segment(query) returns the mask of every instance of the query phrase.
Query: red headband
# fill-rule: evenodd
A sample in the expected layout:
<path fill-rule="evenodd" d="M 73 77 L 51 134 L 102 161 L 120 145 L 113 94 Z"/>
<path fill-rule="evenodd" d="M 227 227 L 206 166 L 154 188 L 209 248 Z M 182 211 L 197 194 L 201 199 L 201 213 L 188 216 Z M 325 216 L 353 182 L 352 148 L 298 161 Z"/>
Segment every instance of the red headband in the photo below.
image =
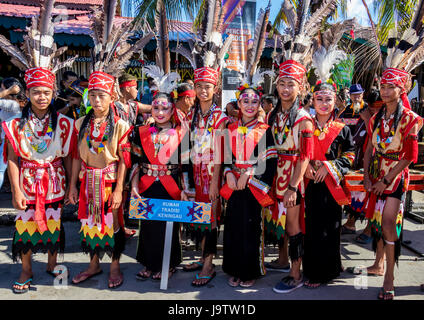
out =
<path fill-rule="evenodd" d="M 401 97 L 403 104 L 407 109 L 411 109 L 409 101 L 407 96 L 406 89 L 405 87 L 409 79 L 409 73 L 403 70 L 394 68 L 388 68 L 383 72 L 380 84 L 393 84 L 401 88 L 402 90 Z"/>
<path fill-rule="evenodd" d="M 115 81 L 115 78 L 112 76 L 103 72 L 98 71 L 94 71 L 90 76 L 89 79 L 89 83 L 88 90 L 101 90 L 106 92 L 112 95 Z"/>
<path fill-rule="evenodd" d="M 27 87 L 27 89 L 29 89 L 33 87 L 47 87 L 53 89 L 54 89 L 55 79 L 55 75 L 48 69 L 39 67 L 35 67 L 26 70 L 24 79 Z"/>
<path fill-rule="evenodd" d="M 196 97 L 196 94 L 194 90 L 188 90 L 186 91 L 185 91 L 181 93 L 178 94 L 178 97 L 183 97 L 187 96 L 188 97 Z"/>
<path fill-rule="evenodd" d="M 305 74 L 307 70 L 306 69 L 303 65 L 294 60 L 288 60 L 280 64 L 279 69 L 279 78 L 286 77 L 291 78 L 295 80 L 299 83 L 302 84 L 304 79 Z"/>
<path fill-rule="evenodd" d="M 132 80 L 124 82 L 119 85 L 120 88 L 129 87 L 133 87 L 133 86 L 137 87 L 137 81 L 135 80 Z"/>

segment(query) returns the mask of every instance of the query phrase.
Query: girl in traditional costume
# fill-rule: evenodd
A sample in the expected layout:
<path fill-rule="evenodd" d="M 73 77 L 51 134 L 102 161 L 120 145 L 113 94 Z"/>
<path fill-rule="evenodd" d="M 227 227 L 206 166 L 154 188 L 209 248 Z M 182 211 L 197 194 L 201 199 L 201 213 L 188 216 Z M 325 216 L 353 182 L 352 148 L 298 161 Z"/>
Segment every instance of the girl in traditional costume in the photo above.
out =
<path fill-rule="evenodd" d="M 131 181 L 133 197 L 138 197 L 158 199 L 189 200 L 183 190 L 188 189 L 188 173 L 189 153 L 188 132 L 186 128 L 182 128 L 178 119 L 176 108 L 171 94 L 177 86 L 180 79 L 178 73 L 170 72 L 169 45 L 166 28 L 167 23 L 165 8 L 162 1 L 159 1 L 157 7 L 157 19 L 161 19 L 161 26 L 157 26 L 157 36 L 158 48 L 156 54 L 156 60 L 157 66 L 149 66 L 145 67 L 146 74 L 153 79 L 155 93 L 152 102 L 152 116 L 154 123 L 140 127 L 134 133 L 135 137 L 132 142 L 132 152 L 135 156 L 133 169 L 134 173 Z M 154 280 L 160 280 L 164 255 L 166 222 L 162 221 L 140 221 L 140 233 L 136 258 L 138 262 L 144 265 L 144 269 L 137 274 L 136 279 L 145 280 L 151 277 Z M 180 241 L 180 223 L 173 223 L 169 276 L 170 278 L 175 272 L 177 266 L 182 262 L 182 255 Z M 182 142 L 185 136 L 187 140 L 184 149 Z M 183 160 L 187 163 L 182 165 Z M 183 167 L 185 172 L 183 176 Z"/>
<path fill-rule="evenodd" d="M 61 213 L 71 171 L 70 151 L 74 148 L 73 132 L 74 120 L 54 111 L 51 102 L 56 89 L 55 80 L 55 73 L 63 67 L 72 65 L 73 59 L 60 63 L 57 58 L 67 49 L 56 50 L 53 38 L 54 33 L 51 13 L 55 1 L 41 3 L 41 13 L 38 19 L 34 18 L 25 38 L 22 52 L 11 44 L 4 37 L 0 36 L 1 48 L 13 57 L 12 61 L 25 73 L 25 80 L 29 101 L 22 111 L 21 117 L 1 123 L 8 143 L 4 154 L 8 161 L 8 171 L 11 184 L 13 205 L 18 211 L 16 218 L 16 230 L 13 237 L 12 250 L 13 259 L 22 258 L 22 273 L 13 286 L 13 293 L 24 293 L 28 291 L 32 282 L 32 253 L 40 252 L 48 252 L 47 273 L 55 277 L 60 274 L 55 270 L 58 250 L 63 253 L 65 244 L 64 231 L 61 221 Z"/>
<path fill-rule="evenodd" d="M 125 238 L 121 204 L 126 168 L 131 167 L 130 148 L 128 141 L 130 126 L 113 112 L 113 102 L 118 90 L 118 79 L 125 67 L 129 62 L 129 58 L 138 47 L 139 43 L 129 48 L 126 43 L 129 26 L 125 25 L 118 28 L 112 25 L 116 7 L 107 5 L 100 8 L 96 8 L 93 15 L 93 39 L 95 43 L 93 58 L 94 71 L 89 78 L 88 95 L 92 108 L 85 117 L 76 120 L 75 129 L 78 135 L 78 157 L 73 160 L 73 171 L 69 198 L 72 204 L 79 202 L 78 217 L 82 224 L 80 232 L 82 250 L 90 255 L 90 264 L 88 268 L 74 277 L 72 283 L 78 284 L 102 272 L 100 266 L 100 261 L 105 253 L 112 258 L 108 283 L 108 288 L 115 288 L 123 284 L 123 275 L 120 270 L 119 258 L 125 247 Z M 78 178 L 81 182 L 81 190 L 79 194 L 76 186 Z M 98 39 L 98 34 L 104 35 Z M 102 19 L 103 14 L 107 19 Z"/>
<path fill-rule="evenodd" d="M 389 37 L 388 52 L 384 71 L 380 83 L 380 93 L 384 104 L 380 111 L 370 119 L 368 129 L 369 140 L 364 159 L 364 187 L 368 193 L 368 200 L 366 210 L 366 216 L 370 219 L 373 239 L 373 248 L 376 252 L 376 261 L 386 258 L 386 268 L 383 285 L 378 295 L 379 299 L 390 300 L 394 299 L 394 267 L 400 255 L 402 226 L 404 207 L 405 193 L 408 189 L 409 179 L 408 165 L 417 161 L 418 153 L 418 133 L 422 126 L 422 118 L 411 110 L 407 95 L 411 80 L 410 72 L 423 62 L 420 53 L 423 46 L 423 40 L 417 36 L 418 19 L 413 19 L 412 29 L 407 30 L 408 37 L 403 37 L 397 46 L 397 37 Z M 417 8 L 418 13 L 421 8 Z"/>
<path fill-rule="evenodd" d="M 340 245 L 342 206 L 350 204 L 350 194 L 343 189 L 343 177 L 352 166 L 354 159 L 354 147 L 349 127 L 342 122 L 335 119 L 336 87 L 326 82 L 331 75 L 330 71 L 333 65 L 344 58 L 345 53 L 332 47 L 326 48 L 322 46 L 314 53 L 313 61 L 316 72 L 321 82 L 315 86 L 313 93 L 313 103 L 316 113 L 314 120 L 314 146 L 313 155 L 305 175 L 306 179 L 305 204 L 305 231 L 303 265 L 304 276 L 308 279 L 303 285 L 308 288 L 316 288 L 338 277 L 342 271 Z"/>
<path fill-rule="evenodd" d="M 132 149 L 137 158 L 135 165 L 138 165 L 136 173 L 132 179 L 132 195 L 145 198 L 182 200 L 187 201 L 187 197 L 183 190 L 189 188 L 183 176 L 182 154 L 185 154 L 187 164 L 189 155 L 188 147 L 183 151 L 182 142 L 187 133 L 178 123 L 174 101 L 170 94 L 175 88 L 180 77 L 177 73 L 169 73 L 169 67 L 165 73 L 155 66 L 150 66 L 145 68 L 146 73 L 152 78 L 156 86 L 156 93 L 153 98 L 152 109 L 153 124 L 140 127 L 135 136 Z M 142 280 L 150 278 L 160 281 L 164 254 L 166 222 L 160 221 L 140 221 L 140 234 L 136 257 L 137 261 L 144 265 L 144 269 L 137 274 L 137 279 Z M 171 250 L 169 276 L 170 278 L 182 260 L 182 255 L 180 241 L 180 223 L 174 223 Z M 188 176 L 188 166 L 184 165 L 186 176 Z"/>
<path fill-rule="evenodd" d="M 269 126 L 258 120 L 261 97 L 260 86 L 264 80 L 264 75 L 270 72 L 260 72 L 256 70 L 263 47 L 270 9 L 269 5 L 265 10 L 260 10 L 257 30 L 261 30 L 255 36 L 252 48 L 252 52 L 248 52 L 249 59 L 242 83 L 241 90 L 236 93 L 238 104 L 239 114 L 237 122 L 230 124 L 226 133 L 225 148 L 224 174 L 226 182 L 220 193 L 222 197 L 228 200 L 226 208 L 223 250 L 223 271 L 231 276 L 228 282 L 230 286 L 251 287 L 260 276 L 266 273 L 264 266 L 264 237 L 262 207 L 270 206 L 274 201 L 268 194 L 272 184 L 276 170 L 277 160 L 277 154 L 274 144 L 274 140 Z"/>

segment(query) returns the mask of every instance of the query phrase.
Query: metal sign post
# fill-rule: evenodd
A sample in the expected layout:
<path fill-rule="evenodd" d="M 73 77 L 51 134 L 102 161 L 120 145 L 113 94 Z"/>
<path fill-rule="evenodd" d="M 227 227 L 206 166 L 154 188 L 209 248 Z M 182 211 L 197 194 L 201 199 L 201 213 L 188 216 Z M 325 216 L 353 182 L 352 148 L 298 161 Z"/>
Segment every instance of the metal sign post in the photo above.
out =
<path fill-rule="evenodd" d="M 173 230 L 173 222 L 167 222 L 166 225 L 165 239 L 164 248 L 164 253 L 162 265 L 162 269 L 160 287 L 161 290 L 167 290 L 168 282 L 169 269 L 170 261 L 171 249 Z"/>

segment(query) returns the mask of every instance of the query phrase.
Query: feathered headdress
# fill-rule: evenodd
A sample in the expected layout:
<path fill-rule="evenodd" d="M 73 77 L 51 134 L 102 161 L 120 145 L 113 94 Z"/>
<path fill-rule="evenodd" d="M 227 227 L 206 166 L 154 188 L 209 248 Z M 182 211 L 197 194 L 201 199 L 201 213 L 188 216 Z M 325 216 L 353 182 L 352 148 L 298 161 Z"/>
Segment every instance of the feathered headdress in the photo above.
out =
<path fill-rule="evenodd" d="M 140 51 L 150 40 L 155 35 L 151 32 L 139 39 L 133 44 L 128 44 L 129 37 L 133 34 L 137 27 L 137 23 L 133 21 L 125 23 L 118 27 L 114 25 L 114 20 L 117 4 L 117 0 L 103 0 L 103 7 L 94 7 L 91 17 L 91 36 L 94 42 L 94 49 L 91 50 L 92 60 L 92 73 L 89 80 L 89 90 L 97 89 L 112 93 L 114 92 L 119 93 L 117 79 L 124 71 L 134 53 Z"/>
<path fill-rule="evenodd" d="M 236 98 L 238 99 L 241 91 L 247 88 L 251 87 L 257 90 L 262 91 L 261 85 L 265 80 L 264 76 L 266 75 L 273 76 L 273 72 L 269 70 L 260 72 L 262 71 L 256 69 L 263 52 L 265 44 L 266 36 L 266 30 L 268 23 L 269 19 L 270 9 L 271 4 L 270 1 L 265 10 L 261 9 L 259 13 L 259 17 L 256 26 L 255 30 L 253 43 L 252 47 L 248 49 L 247 56 L 246 67 L 241 70 L 242 75 L 240 78 L 241 82 L 241 86 L 236 93 Z"/>
<path fill-rule="evenodd" d="M 222 32 L 224 18 L 224 14 L 220 0 L 206 0 L 204 5 L 203 15 L 196 35 L 189 43 L 191 51 L 181 46 L 174 50 L 189 60 L 194 70 L 194 82 L 206 81 L 216 85 L 218 84 L 219 73 L 224 65 L 225 56 L 233 40 L 232 34 L 223 41 Z"/>
<path fill-rule="evenodd" d="M 289 77 L 301 83 L 306 72 L 306 68 L 312 61 L 312 39 L 320 29 L 322 20 L 326 18 L 330 13 L 334 11 L 337 5 L 337 0 L 324 0 L 319 9 L 315 11 L 312 15 L 307 14 L 312 0 L 302 0 L 298 1 L 296 10 L 290 0 L 285 0 L 282 5 L 282 9 L 286 17 L 289 28 L 286 29 L 286 33 L 283 35 L 282 42 L 283 51 L 281 55 L 277 55 L 277 62 L 280 66 L 280 72 L 279 77 Z"/>
<path fill-rule="evenodd" d="M 25 71 L 25 81 L 28 88 L 39 86 L 46 86 L 51 88 L 55 88 L 55 73 L 62 68 L 71 66 L 77 57 L 76 56 L 61 63 L 59 58 L 67 49 L 67 47 L 62 47 L 58 49 L 54 40 L 54 25 L 52 19 L 52 13 L 54 6 L 54 0 L 46 0 L 40 2 L 40 11 L 39 15 L 32 18 L 30 26 L 26 28 L 27 32 L 24 36 L 24 40 L 21 46 L 21 50 L 12 44 L 4 36 L 0 35 L 0 46 L 6 54 L 11 55 L 11 62 L 22 71 Z"/>
<path fill-rule="evenodd" d="M 402 88 L 402 100 L 405 107 L 410 109 L 410 104 L 407 95 L 411 80 L 410 72 L 420 65 L 424 62 L 424 30 L 422 22 L 424 13 L 424 2 L 421 0 L 416 7 L 410 28 L 405 31 L 404 32 L 399 40 L 396 28 L 390 30 L 387 48 L 387 56 L 385 62 L 386 69 L 383 71 L 380 84 L 391 83 Z"/>
<path fill-rule="evenodd" d="M 145 73 L 152 78 L 155 86 L 152 90 L 159 92 L 163 92 L 169 94 L 175 90 L 178 85 L 178 81 L 181 79 L 178 73 L 170 71 L 170 60 L 168 23 L 166 15 L 166 12 L 163 0 L 158 0 L 156 9 L 155 22 L 156 39 L 157 43 L 156 58 L 156 65 L 146 66 L 145 69 Z"/>

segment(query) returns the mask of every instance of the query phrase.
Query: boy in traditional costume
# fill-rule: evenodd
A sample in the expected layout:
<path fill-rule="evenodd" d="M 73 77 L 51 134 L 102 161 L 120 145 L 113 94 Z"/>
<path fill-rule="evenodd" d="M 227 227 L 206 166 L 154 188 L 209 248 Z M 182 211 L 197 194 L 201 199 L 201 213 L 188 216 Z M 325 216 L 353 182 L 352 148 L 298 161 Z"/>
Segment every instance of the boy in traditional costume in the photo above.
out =
<path fill-rule="evenodd" d="M 369 141 L 364 159 L 364 187 L 368 193 L 368 201 L 366 209 L 366 215 L 371 221 L 373 241 L 373 247 L 376 252 L 376 261 L 386 258 L 386 268 L 383 286 L 378 295 L 378 299 L 389 300 L 394 299 L 394 267 L 400 255 L 402 226 L 405 195 L 409 182 L 409 173 L 408 166 L 418 159 L 418 133 L 422 126 L 422 118 L 412 111 L 407 95 L 411 84 L 411 71 L 423 62 L 421 52 L 424 45 L 423 38 L 418 36 L 421 32 L 421 23 L 418 18 L 421 8 L 417 7 L 415 16 L 410 29 L 406 30 L 398 44 L 397 34 L 389 36 L 388 53 L 385 64 L 386 68 L 381 76 L 380 87 L 380 93 L 384 104 L 380 111 L 370 119 L 368 129 Z"/>
<path fill-rule="evenodd" d="M 75 204 L 79 201 L 78 217 L 81 221 L 81 244 L 83 251 L 90 254 L 90 264 L 87 270 L 80 273 L 73 278 L 72 283 L 78 284 L 102 272 L 100 268 L 100 261 L 105 253 L 112 258 L 108 283 L 108 288 L 116 288 L 123 283 L 123 275 L 120 270 L 119 259 L 125 247 L 125 238 L 121 204 L 126 168 L 131 167 L 130 148 L 128 141 L 128 136 L 131 130 L 129 125 L 115 114 L 113 108 L 113 102 L 117 94 L 118 80 L 133 53 L 143 45 L 144 39 L 129 47 L 126 42 L 134 25 L 128 23 L 118 28 L 112 25 L 116 7 L 116 2 L 105 1 L 103 8 L 96 8 L 92 17 L 93 38 L 95 46 L 92 56 L 94 72 L 89 76 L 88 95 L 92 108 L 85 117 L 78 119 L 75 124 L 75 129 L 78 136 L 78 154 L 73 161 L 71 188 L 69 196 L 71 203 Z M 78 178 L 81 182 L 81 190 L 79 194 L 76 186 Z"/>
<path fill-rule="evenodd" d="M 13 195 L 12 204 L 18 211 L 12 249 L 13 259 L 22 258 L 22 271 L 18 281 L 13 286 L 13 293 L 24 293 L 29 290 L 33 276 L 31 264 L 32 253 L 40 252 L 48 252 L 47 272 L 55 277 L 60 274 L 55 272 L 57 252 L 64 252 L 64 231 L 61 219 L 63 201 L 68 190 L 66 186 L 71 172 L 71 163 L 70 152 L 74 147 L 73 132 L 74 120 L 57 113 L 51 104 L 54 92 L 56 91 L 55 74 L 61 67 L 71 66 L 75 58 L 60 63 L 58 57 L 66 51 L 66 47 L 57 50 L 53 40 L 54 28 L 51 15 L 55 1 L 41 2 L 40 16 L 32 18 L 32 25 L 28 29 L 28 34 L 24 37 L 23 52 L 16 48 L 4 37 L 0 35 L 0 47 L 13 57 L 12 62 L 25 73 L 25 80 L 29 101 L 22 111 L 23 116 L 1 123 L 7 139 L 7 146 L 4 151 L 8 161 L 8 171 Z"/>

